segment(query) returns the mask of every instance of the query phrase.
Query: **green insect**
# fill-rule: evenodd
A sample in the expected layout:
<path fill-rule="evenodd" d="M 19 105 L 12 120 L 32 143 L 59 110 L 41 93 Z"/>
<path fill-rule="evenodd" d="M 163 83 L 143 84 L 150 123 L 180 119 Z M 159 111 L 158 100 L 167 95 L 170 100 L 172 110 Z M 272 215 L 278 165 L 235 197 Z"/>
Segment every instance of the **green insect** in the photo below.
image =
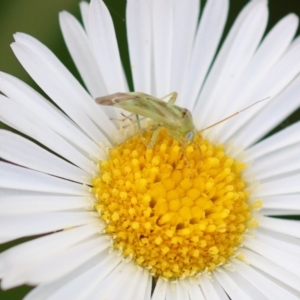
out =
<path fill-rule="evenodd" d="M 168 129 L 169 134 L 181 144 L 185 144 L 194 141 L 197 131 L 194 125 L 192 115 L 188 109 L 180 107 L 174 104 L 177 98 L 177 92 L 174 92 L 164 97 L 165 98 L 170 97 L 167 103 L 153 96 L 139 92 L 131 92 L 129 93 L 117 93 L 102 97 L 96 98 L 96 102 L 101 105 L 104 105 L 118 107 L 134 114 L 143 116 L 152 119 L 153 123 L 152 127 L 155 129 L 149 144 L 147 148 L 152 148 L 154 145 L 159 133 L 160 128 L 164 127 Z"/>
<path fill-rule="evenodd" d="M 177 98 L 177 92 L 173 92 L 161 99 L 155 97 L 141 92 L 130 92 L 126 93 L 117 93 L 94 99 L 100 105 L 112 106 L 121 108 L 138 116 L 139 115 L 152 119 L 153 123 L 152 126 L 155 130 L 147 147 L 151 149 L 154 145 L 158 136 L 161 127 L 166 128 L 171 136 L 179 142 L 182 146 L 193 142 L 198 148 L 198 146 L 194 141 L 196 135 L 203 131 L 221 123 L 246 110 L 252 106 L 271 97 L 260 100 L 241 110 L 199 131 L 198 132 L 193 122 L 192 114 L 188 109 L 180 107 L 174 104 Z M 170 97 L 169 98 L 168 102 L 161 101 L 162 99 Z"/>

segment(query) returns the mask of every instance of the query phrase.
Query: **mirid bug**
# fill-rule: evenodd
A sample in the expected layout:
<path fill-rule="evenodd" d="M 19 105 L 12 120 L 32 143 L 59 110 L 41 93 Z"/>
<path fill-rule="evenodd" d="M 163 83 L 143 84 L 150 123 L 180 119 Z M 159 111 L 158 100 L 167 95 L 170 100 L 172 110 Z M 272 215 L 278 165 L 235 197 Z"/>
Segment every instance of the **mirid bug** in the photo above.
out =
<path fill-rule="evenodd" d="M 163 127 L 167 129 L 170 135 L 182 145 L 184 145 L 194 141 L 196 134 L 200 132 L 196 128 L 193 122 L 192 114 L 188 109 L 180 107 L 174 104 L 177 98 L 177 92 L 173 92 L 161 99 L 155 97 L 141 92 L 130 92 L 126 93 L 117 93 L 101 97 L 95 99 L 96 103 L 102 105 L 118 107 L 134 114 L 143 116 L 152 119 L 153 123 L 151 128 L 155 129 L 147 148 L 152 148 L 154 145 L 160 130 Z M 238 114 L 256 104 L 269 98 L 270 97 L 257 101 L 257 102 L 201 130 L 203 131 L 212 127 Z M 168 103 L 161 100 L 166 98 L 169 97 Z"/>
<path fill-rule="evenodd" d="M 194 140 L 197 131 L 194 125 L 191 112 L 188 109 L 180 107 L 174 104 L 177 97 L 177 92 L 174 92 L 163 98 L 170 97 L 167 103 L 153 96 L 139 92 L 132 92 L 130 93 L 117 93 L 102 97 L 96 98 L 96 102 L 101 105 L 104 105 L 118 107 L 134 114 L 143 116 L 152 119 L 153 123 L 151 127 L 155 129 L 148 147 L 148 148 L 152 148 L 154 145 L 160 129 L 162 127 L 166 128 L 171 136 L 182 144 L 187 143 Z"/>

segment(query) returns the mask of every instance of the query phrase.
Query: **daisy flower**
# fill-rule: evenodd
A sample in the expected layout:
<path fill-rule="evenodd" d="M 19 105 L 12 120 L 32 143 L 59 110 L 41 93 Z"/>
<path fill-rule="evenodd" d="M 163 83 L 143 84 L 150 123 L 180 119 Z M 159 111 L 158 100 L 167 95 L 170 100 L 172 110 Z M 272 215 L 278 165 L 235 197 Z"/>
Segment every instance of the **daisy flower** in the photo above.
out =
<path fill-rule="evenodd" d="M 165 118 L 152 147 L 146 147 L 153 136 L 151 123 L 160 112 L 154 112 L 152 121 L 140 119 L 141 125 L 125 111 L 96 104 L 94 99 L 118 92 L 129 93 L 120 58 L 112 20 L 102 0 L 92 0 L 90 4 L 80 3 L 83 26 L 68 12 L 60 13 L 60 24 L 66 44 L 87 89 L 78 82 L 49 49 L 32 37 L 22 33 L 15 34 L 12 49 L 21 64 L 54 104 L 27 85 L 11 75 L 0 73 L 0 120 L 23 134 L 19 135 L 5 130 L 0 130 L 0 242 L 4 243 L 28 236 L 30 240 L 0 253 L 0 274 L 2 290 L 25 284 L 36 286 L 24 299 L 121 299 L 125 300 L 208 299 L 300 299 L 300 239 L 300 222 L 275 217 L 299 214 L 300 172 L 300 122 L 296 123 L 261 141 L 266 134 L 299 107 L 300 79 L 300 39 L 294 39 L 299 19 L 293 14 L 286 15 L 265 35 L 268 16 L 267 0 L 252 0 L 242 9 L 224 41 L 220 44 L 229 6 L 228 0 L 208 0 L 199 19 L 199 0 L 154 1 L 128 0 L 125 14 L 134 90 L 161 98 L 173 91 L 178 91 L 177 105 L 191 111 L 198 134 L 189 144 L 170 133 L 169 117 Z M 207 130 L 200 131 L 263 98 L 269 98 L 239 115 Z M 175 108 L 170 104 L 167 112 Z M 175 133 L 181 129 L 175 126 Z"/>

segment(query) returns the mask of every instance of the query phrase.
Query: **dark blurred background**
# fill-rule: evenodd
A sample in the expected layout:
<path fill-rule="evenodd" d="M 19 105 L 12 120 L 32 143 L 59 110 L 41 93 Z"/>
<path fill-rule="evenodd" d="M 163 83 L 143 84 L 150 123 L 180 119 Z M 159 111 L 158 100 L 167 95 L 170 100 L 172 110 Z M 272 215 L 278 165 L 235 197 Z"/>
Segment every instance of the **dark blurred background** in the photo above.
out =
<path fill-rule="evenodd" d="M 13 40 L 12 35 L 16 32 L 25 32 L 37 38 L 51 49 L 79 80 L 79 75 L 66 49 L 58 24 L 58 13 L 63 10 L 67 10 L 78 18 L 80 18 L 79 7 L 79 1 L 75 0 L 9 0 L 11 1 L 3 0 L 0 3 L 0 70 L 11 74 L 19 78 L 28 83 L 33 87 L 38 88 L 23 69 L 14 56 L 9 45 Z M 125 25 L 125 12 L 126 0 L 105 0 L 113 18 L 115 26 L 122 59 L 127 76 L 130 77 L 128 56 Z M 267 31 L 280 19 L 288 13 L 294 12 L 300 17 L 300 0 L 269 0 L 270 16 Z M 3 300 L 11 299 L 15 300 L 22 299 L 31 288 L 26 286 L 16 288 L 6 291 L 0 291 L 0 299 Z M 244 0 L 230 0 L 230 7 L 229 16 L 225 30 L 225 35 L 229 29 L 238 13 L 248 1 Z M 281 129 L 300 119 L 300 111 L 298 110 L 277 127 L 273 132 Z M 0 252 L 10 247 L 16 243 L 8 243 L 4 245 L 0 245 Z M 0 123 L 0 128 L 7 128 L 5 125 Z M 206 1 L 202 1 L 202 7 Z M 300 32 L 299 28 L 297 36 Z"/>

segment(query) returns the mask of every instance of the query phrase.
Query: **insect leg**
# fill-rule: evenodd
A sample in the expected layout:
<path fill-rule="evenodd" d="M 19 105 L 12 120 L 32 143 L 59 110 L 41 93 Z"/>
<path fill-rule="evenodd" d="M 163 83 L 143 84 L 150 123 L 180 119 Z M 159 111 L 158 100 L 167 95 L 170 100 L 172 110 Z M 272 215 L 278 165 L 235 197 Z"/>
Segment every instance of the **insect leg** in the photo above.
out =
<path fill-rule="evenodd" d="M 170 104 L 174 104 L 176 101 L 178 94 L 178 93 L 174 91 L 174 92 L 171 93 L 161 98 L 161 100 L 166 98 L 170 97 L 167 103 Z"/>
<path fill-rule="evenodd" d="M 138 126 L 139 131 L 141 128 L 140 120 L 139 115 L 135 114 L 137 115 L 135 115 Z"/>
<path fill-rule="evenodd" d="M 146 139 L 143 135 L 143 131 L 140 131 L 139 134 L 141 139 L 143 143 L 146 147 L 147 148 L 148 148 L 148 144 Z"/>
<path fill-rule="evenodd" d="M 152 149 L 155 143 L 157 138 L 160 131 L 160 127 L 158 127 L 153 133 L 150 141 L 147 147 L 148 149 Z"/>
<path fill-rule="evenodd" d="M 186 151 L 187 146 L 191 144 L 195 145 L 198 150 L 200 154 L 201 157 L 202 153 L 201 149 L 198 144 L 194 141 L 187 142 L 184 140 L 182 140 L 182 136 L 175 131 L 173 131 L 169 130 L 169 135 L 179 142 L 180 146 L 181 146 L 181 150 L 183 153 L 184 158 L 187 166 L 190 168 L 190 165 L 189 160 L 187 156 Z"/>
<path fill-rule="evenodd" d="M 124 118 L 120 119 L 116 118 L 111 118 L 109 119 L 115 121 L 124 122 L 126 120 L 130 120 L 131 122 L 134 121 L 130 118 L 134 115 L 132 114 L 131 114 L 128 116 L 126 116 L 122 111 L 121 114 Z"/>
<path fill-rule="evenodd" d="M 139 115 L 131 114 L 127 116 L 123 113 L 120 114 L 125 118 L 118 119 L 120 118 L 110 118 L 110 120 L 115 121 L 123 122 L 127 120 L 131 121 L 132 122 L 137 122 L 139 124 L 141 120 L 147 119 L 144 117 L 141 118 Z M 135 119 L 132 119 L 132 117 L 135 117 Z"/>
<path fill-rule="evenodd" d="M 185 145 L 185 142 L 181 139 L 181 135 L 175 131 L 171 130 L 168 130 L 169 135 L 173 138 L 178 141 L 180 145 Z"/>

